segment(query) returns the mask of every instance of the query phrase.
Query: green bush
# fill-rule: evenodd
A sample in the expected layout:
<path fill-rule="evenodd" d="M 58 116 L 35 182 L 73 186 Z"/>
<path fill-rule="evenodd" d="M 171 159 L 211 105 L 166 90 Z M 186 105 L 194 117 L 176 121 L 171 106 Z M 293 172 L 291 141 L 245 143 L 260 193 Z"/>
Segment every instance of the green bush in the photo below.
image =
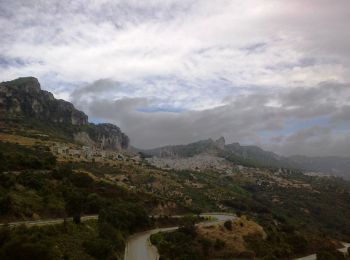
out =
<path fill-rule="evenodd" d="M 111 241 L 118 250 L 123 250 L 125 246 L 125 239 L 121 231 L 114 228 L 111 224 L 107 223 L 99 223 L 98 229 L 99 233 L 99 237 L 106 240 Z"/>
<path fill-rule="evenodd" d="M 214 242 L 214 246 L 215 250 L 220 250 L 224 248 L 226 243 L 222 240 L 220 239 L 216 239 L 215 244 Z"/>
<path fill-rule="evenodd" d="M 47 175 L 40 173 L 36 173 L 29 171 L 25 171 L 27 172 L 22 173 L 17 177 L 16 181 L 24 186 L 35 190 L 39 190 L 43 188 L 45 186 L 47 179 Z"/>
<path fill-rule="evenodd" d="M 52 243 L 47 240 L 43 239 L 43 235 L 40 231 L 40 229 L 36 229 L 30 230 L 24 226 L 20 226 L 13 231 L 11 229 L 4 227 L 0 230 L 0 259 L 13 260 L 21 259 L 26 260 L 37 259 L 50 260 L 56 258 Z"/>
<path fill-rule="evenodd" d="M 340 252 L 334 248 L 331 248 L 327 247 L 329 248 L 324 248 L 320 250 L 316 253 L 317 259 L 318 260 L 344 260 L 346 259 L 343 253 Z"/>
<path fill-rule="evenodd" d="M 85 198 L 83 194 L 76 190 L 72 190 L 67 194 L 65 198 L 66 204 L 66 211 L 68 215 L 69 216 L 73 216 L 73 219 L 76 224 L 79 224 L 80 222 L 81 214 L 83 213 L 85 204 Z"/>
<path fill-rule="evenodd" d="M 51 169 L 56 163 L 56 158 L 52 154 L 41 147 L 28 147 L 16 144 L 10 143 L 5 143 L 0 141 L 0 152 L 1 150 L 0 159 L 0 171 L 11 170 L 36 169 Z"/>
<path fill-rule="evenodd" d="M 83 246 L 88 254 L 97 259 L 106 259 L 112 254 L 113 250 L 113 242 L 108 240 L 99 238 L 96 238 L 91 240 L 85 241 L 83 242 Z"/>
<path fill-rule="evenodd" d="M 232 221 L 228 220 L 224 222 L 224 225 L 227 230 L 232 230 Z"/>
<path fill-rule="evenodd" d="M 117 204 L 113 204 L 106 207 L 101 210 L 99 216 L 99 221 L 109 223 L 118 229 L 127 231 L 132 232 L 140 228 L 149 226 L 149 218 L 147 213 L 145 209 L 141 205 L 122 203 Z"/>
<path fill-rule="evenodd" d="M 212 246 L 212 241 L 206 238 L 203 237 L 199 239 L 199 243 L 201 244 L 204 254 L 207 255 L 209 254 L 209 251 Z"/>
<path fill-rule="evenodd" d="M 89 188 L 93 186 L 94 181 L 87 173 L 81 172 L 77 172 L 72 174 L 71 173 L 70 178 L 71 182 L 77 187 L 84 188 Z"/>
<path fill-rule="evenodd" d="M 92 193 L 88 195 L 86 199 L 86 212 L 91 214 L 95 214 L 99 213 L 100 209 L 102 208 L 105 203 L 105 201 L 102 197 L 95 193 Z"/>

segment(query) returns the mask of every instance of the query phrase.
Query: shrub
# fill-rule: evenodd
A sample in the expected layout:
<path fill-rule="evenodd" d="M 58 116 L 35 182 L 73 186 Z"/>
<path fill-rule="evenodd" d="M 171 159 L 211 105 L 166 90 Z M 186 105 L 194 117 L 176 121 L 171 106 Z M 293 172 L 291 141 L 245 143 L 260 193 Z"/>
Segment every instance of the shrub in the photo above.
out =
<path fill-rule="evenodd" d="M 263 256 L 262 260 L 277 260 L 279 259 L 275 256 L 271 255 L 268 255 L 264 257 Z"/>
<path fill-rule="evenodd" d="M 308 242 L 305 238 L 304 236 L 297 234 L 293 234 L 286 237 L 288 238 L 286 239 L 289 245 L 290 244 L 292 246 L 293 252 L 300 253 L 302 253 L 306 251 L 307 250 Z"/>
<path fill-rule="evenodd" d="M 121 232 L 113 227 L 111 224 L 107 223 L 99 223 L 98 230 L 99 234 L 99 238 L 107 240 L 113 242 L 113 243 L 117 249 L 121 250 L 124 249 L 125 245 L 125 240 Z"/>
<path fill-rule="evenodd" d="M 222 240 L 220 239 L 216 239 L 215 244 L 214 242 L 214 246 L 215 250 L 220 250 L 224 248 L 226 243 Z"/>
<path fill-rule="evenodd" d="M 199 239 L 199 242 L 202 246 L 203 251 L 205 255 L 208 255 L 209 253 L 209 249 L 211 248 L 212 244 L 211 240 L 210 240 L 206 238 L 203 237 Z"/>
<path fill-rule="evenodd" d="M 88 195 L 86 202 L 86 209 L 88 213 L 95 213 L 97 214 L 100 210 L 103 205 L 104 201 L 103 200 L 99 195 L 95 193 L 92 193 Z"/>
<path fill-rule="evenodd" d="M 139 228 L 143 227 L 147 227 L 149 224 L 149 219 L 147 214 L 144 208 L 140 205 L 127 204 L 119 203 L 121 204 L 116 204 L 105 207 L 100 211 L 99 218 L 99 222 L 103 222 L 110 223 L 114 227 L 121 230 L 131 232 L 135 231 Z"/>
<path fill-rule="evenodd" d="M 109 255 L 111 255 L 113 251 L 113 247 L 111 243 L 111 241 L 99 238 L 96 238 L 91 240 L 85 241 L 83 242 L 83 246 L 88 254 L 97 259 L 107 259 Z"/>
<path fill-rule="evenodd" d="M 4 195 L 6 196 L 1 196 L 0 201 L 0 215 L 2 216 L 11 213 L 11 212 L 13 208 L 13 198 L 9 195 Z"/>
<path fill-rule="evenodd" d="M 343 253 L 340 252 L 334 248 L 326 248 L 322 249 L 316 253 L 317 259 L 318 260 L 344 260 L 346 259 Z"/>
<path fill-rule="evenodd" d="M 77 191 L 72 191 L 67 194 L 65 199 L 66 203 L 66 211 L 68 215 L 69 216 L 73 216 L 73 221 L 77 224 L 79 224 L 81 220 L 80 220 L 82 212 L 83 212 L 85 201 L 85 199 L 83 195 Z"/>
<path fill-rule="evenodd" d="M 49 260 L 54 259 L 52 248 L 50 245 L 42 241 L 38 242 L 26 241 L 26 239 L 21 238 L 17 238 L 7 243 L 2 247 L 0 255 L 2 259 L 14 260 L 21 259 L 40 259 Z"/>
<path fill-rule="evenodd" d="M 67 164 L 66 165 L 59 167 L 59 168 L 52 171 L 52 177 L 58 180 L 61 180 L 65 178 L 68 178 L 73 174 L 71 165 Z"/>
<path fill-rule="evenodd" d="M 16 180 L 21 184 L 32 189 L 39 190 L 43 187 L 44 187 L 46 181 L 46 177 L 44 174 L 40 173 L 35 173 L 28 171 L 24 173 L 23 173 L 18 176 Z"/>
<path fill-rule="evenodd" d="M 244 251 L 239 254 L 239 258 L 248 259 L 254 259 L 256 255 L 255 254 L 253 251 Z"/>
<path fill-rule="evenodd" d="M 92 178 L 86 173 L 82 172 L 78 172 L 71 175 L 70 174 L 70 178 L 72 182 L 75 186 L 80 187 L 87 188 L 92 186 L 94 182 Z"/>
<path fill-rule="evenodd" d="M 232 230 L 232 221 L 228 220 L 224 222 L 224 225 L 227 230 Z"/>
<path fill-rule="evenodd" d="M 1 249 L 2 245 L 6 243 L 10 238 L 10 228 L 7 226 L 2 226 L 0 230 L 0 247 Z"/>

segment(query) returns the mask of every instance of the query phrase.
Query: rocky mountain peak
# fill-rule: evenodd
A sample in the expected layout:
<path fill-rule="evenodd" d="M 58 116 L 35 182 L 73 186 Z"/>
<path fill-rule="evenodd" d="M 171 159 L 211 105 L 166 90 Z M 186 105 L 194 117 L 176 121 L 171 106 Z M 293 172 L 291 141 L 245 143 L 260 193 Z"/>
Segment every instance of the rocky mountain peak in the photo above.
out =
<path fill-rule="evenodd" d="M 52 93 L 42 90 L 39 81 L 33 77 L 24 77 L 11 81 L 0 83 L 0 112 L 8 117 L 18 117 L 35 118 L 44 121 L 56 123 L 62 123 L 76 125 L 86 125 L 88 122 L 88 118 L 86 114 L 74 108 L 72 104 L 66 101 L 55 99 Z"/>
<path fill-rule="evenodd" d="M 43 122 L 56 125 L 54 126 L 62 129 L 70 126 L 74 126 L 74 132 L 72 137 L 76 140 L 86 145 L 92 145 L 97 146 L 103 149 L 119 150 L 128 148 L 129 142 L 129 138 L 117 126 L 110 124 L 102 124 L 96 125 L 88 123 L 88 116 L 83 112 L 76 109 L 72 103 L 62 100 L 55 99 L 52 93 L 41 89 L 38 79 L 31 77 L 24 77 L 9 81 L 0 83 L 0 119 L 13 118 L 26 120 L 33 119 Z"/>
<path fill-rule="evenodd" d="M 224 149 L 225 147 L 225 138 L 221 136 L 220 138 L 215 141 L 215 143 L 219 149 Z"/>
<path fill-rule="evenodd" d="M 37 78 L 33 77 L 21 77 L 17 79 L 10 81 L 0 83 L 0 87 L 3 91 L 6 87 L 10 88 L 13 90 L 22 91 L 28 93 L 39 93 L 41 90 L 40 84 Z"/>

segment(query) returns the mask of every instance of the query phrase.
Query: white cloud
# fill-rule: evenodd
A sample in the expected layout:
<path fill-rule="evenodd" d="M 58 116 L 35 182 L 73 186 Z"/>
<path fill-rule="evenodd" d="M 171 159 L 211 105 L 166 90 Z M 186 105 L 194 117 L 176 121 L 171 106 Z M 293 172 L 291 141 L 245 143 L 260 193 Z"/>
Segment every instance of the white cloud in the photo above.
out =
<path fill-rule="evenodd" d="M 92 81 L 102 78 L 109 78 L 119 81 L 134 81 L 140 78 L 162 76 L 181 78 L 193 82 L 199 79 L 213 79 L 222 76 L 239 85 L 272 85 L 277 86 L 311 85 L 326 80 L 333 79 L 341 81 L 348 79 L 348 68 L 338 60 L 329 58 L 341 58 L 336 51 L 328 49 L 335 44 L 328 39 L 329 34 L 334 35 L 341 41 L 344 37 L 344 31 L 335 32 L 331 29 L 338 24 L 348 22 L 347 18 L 325 12 L 325 8 L 333 5 L 331 1 L 323 1 L 322 5 L 310 0 L 308 5 L 300 1 L 263 1 L 178 1 L 101 1 L 62 1 L 48 4 L 43 1 L 20 1 L 2 1 L 1 5 L 3 12 L 10 15 L 1 20 L 3 35 L 8 36 L 1 48 L 2 53 L 10 58 L 20 58 L 31 62 L 28 66 L 3 70 L 0 76 L 7 79 L 25 73 L 32 73 L 40 77 L 47 73 L 54 71 L 59 79 L 70 81 Z M 310 67 L 283 66 L 283 64 L 297 64 L 300 59 L 314 54 L 317 50 L 318 63 Z M 265 47 L 258 51 L 248 51 L 243 48 L 264 42 Z M 314 32 L 319 22 L 325 34 L 320 40 L 320 35 Z M 306 21 L 312 11 L 316 21 Z M 328 18 L 328 24 L 324 23 L 323 18 Z M 345 8 L 347 4 L 341 0 Z M 303 25 L 300 20 L 305 21 Z"/>

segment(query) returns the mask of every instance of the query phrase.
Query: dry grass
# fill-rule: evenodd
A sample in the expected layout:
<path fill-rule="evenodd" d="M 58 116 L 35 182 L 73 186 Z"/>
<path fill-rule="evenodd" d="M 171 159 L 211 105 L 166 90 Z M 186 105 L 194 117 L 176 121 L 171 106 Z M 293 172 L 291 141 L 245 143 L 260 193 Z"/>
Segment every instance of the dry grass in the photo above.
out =
<path fill-rule="evenodd" d="M 198 233 L 203 237 L 210 240 L 214 243 L 217 239 L 225 242 L 225 247 L 222 249 L 212 253 L 217 257 L 226 257 L 232 255 L 238 255 L 243 252 L 247 251 L 244 239 L 245 236 L 251 234 L 257 234 L 266 239 L 266 234 L 262 227 L 252 220 L 249 220 L 244 216 L 241 217 L 232 221 L 232 230 L 228 230 L 228 229 L 224 227 L 224 224 L 219 224 L 211 226 L 205 227 L 198 227 Z"/>
<path fill-rule="evenodd" d="M 22 145 L 28 146 L 32 146 L 37 144 L 41 144 L 44 143 L 44 142 L 38 139 L 27 137 L 16 135 L 8 134 L 4 133 L 0 133 L 0 140 L 4 142 L 16 143 Z"/>

